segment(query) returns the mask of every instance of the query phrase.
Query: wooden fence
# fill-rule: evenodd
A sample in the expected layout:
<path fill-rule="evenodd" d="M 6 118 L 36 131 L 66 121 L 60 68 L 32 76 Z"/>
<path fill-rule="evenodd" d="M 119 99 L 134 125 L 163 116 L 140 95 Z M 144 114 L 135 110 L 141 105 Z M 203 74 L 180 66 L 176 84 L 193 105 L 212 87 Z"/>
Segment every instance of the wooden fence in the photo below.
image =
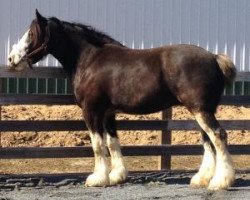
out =
<path fill-rule="evenodd" d="M 123 146 L 122 151 L 124 156 L 159 156 L 159 169 L 166 169 L 171 167 L 171 155 L 200 155 L 203 153 L 203 149 L 201 145 L 171 145 L 171 131 L 176 130 L 200 130 L 197 124 L 194 120 L 171 120 L 171 110 L 167 111 L 163 112 L 163 120 L 152 120 L 142 121 L 138 120 L 124 121 L 118 121 L 117 126 L 118 130 L 156 130 L 161 131 L 159 145 L 133 146 Z M 34 158 L 54 158 L 77 157 L 92 157 L 93 153 L 91 147 L 82 146 L 84 147 L 24 147 L 20 148 L 8 147 L 0 148 L 0 159 Z M 78 120 L 50 120 L 40 121 L 8 120 L 1 120 L 1 114 L 0 117 L 0 132 L 17 131 L 19 132 L 24 131 L 63 131 L 67 130 L 74 131 L 78 131 L 87 130 L 84 121 Z M 75 105 L 74 97 L 71 95 L 35 94 L 5 94 L 0 92 L 0 112 L 1 110 L 1 105 L 20 105 L 24 104 L 29 105 L 39 104 L 44 105 Z M 37 67 L 32 70 L 26 70 L 22 72 L 12 72 L 4 67 L 0 67 L 0 78 L 14 78 L 50 78 L 54 79 L 59 78 L 68 78 L 62 68 L 44 67 Z M 226 130 L 250 130 L 250 120 L 221 120 L 220 123 Z M 245 95 L 243 96 L 223 96 L 221 103 L 223 105 L 241 105 L 250 106 L 250 95 Z M 246 145 L 230 145 L 229 148 L 230 153 L 234 155 L 250 155 L 250 144 Z M 250 73 L 248 72 L 238 74 L 237 80 L 242 81 L 249 81 Z"/>

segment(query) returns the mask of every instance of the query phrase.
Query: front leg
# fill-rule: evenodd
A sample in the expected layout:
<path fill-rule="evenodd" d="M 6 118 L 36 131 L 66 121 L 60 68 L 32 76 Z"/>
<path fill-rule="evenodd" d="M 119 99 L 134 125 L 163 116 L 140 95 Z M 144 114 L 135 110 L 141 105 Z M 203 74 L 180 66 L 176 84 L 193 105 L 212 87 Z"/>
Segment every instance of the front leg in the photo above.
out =
<path fill-rule="evenodd" d="M 105 121 L 105 128 L 107 132 L 107 145 L 110 153 L 111 159 L 111 171 L 109 174 L 110 181 L 110 185 L 115 185 L 123 182 L 126 180 L 128 172 L 124 163 L 124 160 L 122 155 L 120 146 L 119 141 L 116 130 L 115 116 L 114 114 L 110 114 L 106 116 Z"/>
<path fill-rule="evenodd" d="M 90 112 L 85 111 L 84 114 L 86 124 L 88 127 L 90 131 L 90 136 L 92 144 L 93 152 L 94 150 L 95 164 L 94 171 L 91 175 L 90 174 L 86 180 L 85 186 L 90 187 L 97 187 L 106 186 L 110 184 L 109 176 L 108 161 L 107 163 L 106 152 L 105 143 L 103 137 L 103 132 L 102 119 L 101 115 L 94 115 Z"/>
<path fill-rule="evenodd" d="M 106 150 L 103 139 L 98 133 L 90 133 L 90 135 L 92 143 L 92 147 L 94 152 L 95 162 L 94 172 L 90 175 L 88 177 L 85 184 L 86 186 L 95 187 L 106 186 L 110 184 L 109 177 L 109 173 L 108 164 L 106 156 Z"/>
<path fill-rule="evenodd" d="M 110 185 L 115 185 L 123 182 L 126 180 L 128 173 L 125 165 L 124 162 L 120 147 L 119 141 L 117 137 L 113 137 L 108 134 L 107 137 L 107 142 L 111 158 L 111 171 L 109 174 L 110 181 Z"/>

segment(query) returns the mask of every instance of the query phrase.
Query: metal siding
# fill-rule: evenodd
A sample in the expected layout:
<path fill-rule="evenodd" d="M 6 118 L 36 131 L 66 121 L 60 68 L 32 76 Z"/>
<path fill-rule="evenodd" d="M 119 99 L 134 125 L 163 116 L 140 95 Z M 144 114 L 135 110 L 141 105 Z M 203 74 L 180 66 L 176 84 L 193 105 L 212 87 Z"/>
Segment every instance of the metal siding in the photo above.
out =
<path fill-rule="evenodd" d="M 125 1 L 121 1 L 123 2 L 116 3 L 116 18 L 114 19 L 115 21 L 116 27 L 115 34 L 115 38 L 120 39 L 118 40 L 125 44 L 125 34 L 126 36 L 125 29 L 125 18 L 126 18 L 124 10 L 125 10 L 126 6 Z M 107 32 L 106 25 L 107 21 L 105 16 L 105 32 Z M 137 0 L 136 2 L 138 2 Z M 106 6 L 107 8 L 107 5 Z"/>
<path fill-rule="evenodd" d="M 236 19 L 237 21 L 236 26 L 236 30 L 240 30 L 236 35 L 236 63 L 238 63 L 238 66 L 241 72 L 245 70 L 245 48 L 245 43 L 246 25 L 246 18 L 245 20 L 246 12 L 246 1 L 244 0 L 240 0 L 238 4 L 237 5 L 237 12 Z"/>
<path fill-rule="evenodd" d="M 250 17 L 250 1 L 246 0 L 168 0 L 66 0 L 0 0 L 0 63 L 5 64 L 9 51 L 13 44 L 17 42 L 29 25 L 34 16 L 35 8 L 38 8 L 43 15 L 48 16 L 56 16 L 60 19 L 70 21 L 79 22 L 93 26 L 103 31 L 132 48 L 149 48 L 169 44 L 183 43 L 199 45 L 215 53 L 221 52 L 229 55 L 235 63 L 239 71 L 250 71 L 250 29 L 249 25 Z M 50 56 L 38 64 L 42 65 L 58 65 L 60 64 Z"/>
<path fill-rule="evenodd" d="M 249 12 L 246 12 L 246 17 L 245 21 L 248 22 L 247 25 L 245 36 L 246 37 L 245 40 L 246 55 L 245 60 L 245 71 L 250 71 L 250 28 L 249 24 L 250 14 L 249 10 L 250 12 L 250 1 L 247 1 L 246 10 Z"/>
<path fill-rule="evenodd" d="M 162 43 L 163 35 L 162 31 L 163 23 L 163 9 L 162 4 L 163 0 L 158 0 L 153 6 L 153 12 L 154 10 L 153 17 L 154 26 L 153 31 L 153 45 L 155 46 L 159 46 L 163 45 Z"/>
<path fill-rule="evenodd" d="M 190 39 L 190 44 L 200 45 L 199 44 L 199 40 L 200 22 L 200 1 L 192 0 L 191 0 L 190 7 Z"/>
<path fill-rule="evenodd" d="M 192 8 L 190 7 L 191 3 L 191 0 L 187 0 L 185 1 L 181 1 L 181 7 L 180 5 L 181 11 L 181 17 L 180 21 L 181 25 L 180 24 L 181 30 L 181 40 L 180 38 L 181 43 L 184 43 L 189 44 L 190 42 L 190 29 L 191 15 Z"/>
<path fill-rule="evenodd" d="M 135 14 L 133 22 L 134 20 L 134 33 L 130 33 L 134 35 L 135 44 L 134 47 L 137 48 L 144 48 L 144 42 L 143 44 L 144 38 L 144 26 L 145 28 L 144 19 L 144 11 L 145 13 L 144 5 L 142 0 L 140 0 L 135 2 L 135 6 L 134 6 L 136 11 L 135 12 L 134 10 Z M 125 44 L 125 41 L 124 42 Z"/>
<path fill-rule="evenodd" d="M 172 31 L 171 33 L 172 25 L 172 1 L 170 0 L 166 1 L 163 1 L 162 8 L 163 8 L 163 12 L 162 25 L 162 29 L 161 31 L 163 32 L 162 37 L 162 44 L 170 44 L 172 40 Z"/>

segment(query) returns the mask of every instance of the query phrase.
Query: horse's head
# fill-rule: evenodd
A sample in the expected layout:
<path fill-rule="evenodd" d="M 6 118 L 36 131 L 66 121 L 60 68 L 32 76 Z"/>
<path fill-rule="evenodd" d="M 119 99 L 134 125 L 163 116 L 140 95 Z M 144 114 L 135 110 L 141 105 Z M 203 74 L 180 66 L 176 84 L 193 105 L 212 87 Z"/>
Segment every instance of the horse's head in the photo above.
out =
<path fill-rule="evenodd" d="M 14 44 L 12 49 L 8 57 L 8 64 L 11 68 L 19 71 L 24 69 L 27 65 L 30 67 L 35 63 L 37 62 L 47 55 L 49 52 L 50 32 L 48 24 L 48 20 L 44 17 L 36 10 L 36 19 L 33 20 L 29 28 L 26 33 L 22 36 L 21 40 L 16 44 Z"/>

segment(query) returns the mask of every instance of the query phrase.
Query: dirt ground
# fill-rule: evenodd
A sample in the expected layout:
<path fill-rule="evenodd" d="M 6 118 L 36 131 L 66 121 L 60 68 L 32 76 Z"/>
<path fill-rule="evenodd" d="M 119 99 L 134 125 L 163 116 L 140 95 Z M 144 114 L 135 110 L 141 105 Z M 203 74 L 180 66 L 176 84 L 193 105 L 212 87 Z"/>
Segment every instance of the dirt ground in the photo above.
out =
<path fill-rule="evenodd" d="M 250 191 L 249 174 L 237 174 L 235 185 L 228 190 L 218 191 L 210 191 L 204 188 L 197 189 L 189 187 L 190 178 L 193 176 L 193 173 L 187 172 L 159 171 L 161 172 L 131 173 L 128 177 L 127 182 L 116 186 L 106 187 L 84 187 L 84 181 L 87 178 L 83 176 L 57 177 L 20 177 L 0 176 L 0 199 L 5 200 L 25 200 L 29 199 L 44 200 L 80 200 L 84 199 L 93 200 L 115 200 L 119 199 L 134 200 L 152 200 L 156 199 L 163 200 L 205 200 L 223 199 L 232 200 L 248 200 L 250 196 Z"/>
<path fill-rule="evenodd" d="M 66 131 L 62 132 L 25 132 L 1 133 L 1 147 L 18 147 L 22 146 L 37 147 L 60 146 L 77 146 L 90 145 L 90 139 L 87 132 Z M 71 172 L 87 172 L 92 170 L 93 166 L 93 158 L 73 158 L 71 159 L 36 159 L 14 160 L 0 160 L 0 173 L 48 173 Z M 66 119 L 70 120 L 77 119 L 81 119 L 81 110 L 76 106 L 43 106 L 34 105 L 30 106 L 3 106 L 1 112 L 1 120 L 47 120 Z M 119 131 L 119 135 L 122 145 L 135 145 L 158 144 L 160 139 L 158 137 L 159 131 Z M 250 119 L 250 108 L 246 107 L 226 106 L 219 106 L 216 115 L 217 119 Z M 158 157 L 126 157 L 126 162 L 129 170 L 133 171 L 138 170 L 153 170 L 157 169 L 157 165 Z M 172 131 L 172 144 L 200 144 L 201 140 L 199 132 L 195 131 Z M 201 156 L 176 156 L 172 158 L 172 169 L 197 169 L 201 160 Z M 250 131 L 242 130 L 238 131 L 228 131 L 229 144 L 250 144 Z M 121 114 L 117 115 L 117 119 L 130 120 L 138 119 L 142 120 L 155 119 L 161 119 L 161 112 L 149 115 L 142 115 L 134 116 Z M 172 119 L 193 119 L 192 116 L 184 107 L 173 107 Z M 242 169 L 250 168 L 250 156 L 233 156 L 236 167 Z"/>

